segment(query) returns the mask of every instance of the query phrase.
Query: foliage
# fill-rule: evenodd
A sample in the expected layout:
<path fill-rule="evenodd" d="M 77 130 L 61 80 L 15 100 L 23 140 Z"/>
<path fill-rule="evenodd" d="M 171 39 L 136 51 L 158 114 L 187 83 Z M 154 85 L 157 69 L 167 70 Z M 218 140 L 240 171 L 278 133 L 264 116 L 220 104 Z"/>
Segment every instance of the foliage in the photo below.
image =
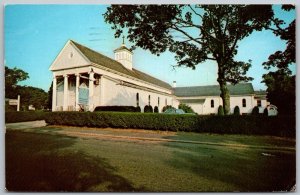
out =
<path fill-rule="evenodd" d="M 136 112 L 141 112 L 141 110 L 140 106 L 137 106 L 136 108 Z"/>
<path fill-rule="evenodd" d="M 164 106 L 162 110 L 162 112 L 164 112 L 168 109 L 170 108 L 175 109 L 173 106 L 169 105 L 165 106 Z"/>
<path fill-rule="evenodd" d="M 264 111 L 263 115 L 266 116 L 268 116 L 268 111 L 267 106 L 264 110 Z"/>
<path fill-rule="evenodd" d="M 257 106 L 255 106 L 252 111 L 252 115 L 259 115 L 259 107 Z"/>
<path fill-rule="evenodd" d="M 28 73 L 27 73 L 20 69 L 15 68 L 11 69 L 6 66 L 5 67 L 5 97 L 7 98 L 11 98 L 16 99 L 19 94 L 21 99 L 20 102 L 21 106 L 20 110 L 28 110 L 28 105 L 32 105 L 37 109 L 43 109 L 49 106 L 47 104 L 48 94 L 43 90 L 39 88 L 28 86 L 21 86 L 16 84 L 19 82 L 25 80 L 29 78 Z"/>
<path fill-rule="evenodd" d="M 234 111 L 234 115 L 238 115 L 236 116 L 240 115 L 240 110 L 239 106 L 235 106 Z"/>
<path fill-rule="evenodd" d="M 5 123 L 26 122 L 24 121 L 26 121 L 45 120 L 47 113 L 48 112 L 38 111 L 23 111 L 15 112 L 17 111 L 14 111 L 10 112 L 5 112 Z"/>
<path fill-rule="evenodd" d="M 295 136 L 296 128 L 295 117 L 291 116 L 258 117 L 256 116 L 236 116 L 232 115 L 226 116 L 209 116 L 187 115 L 180 115 L 148 113 L 129 113 L 99 112 L 50 112 L 45 119 L 47 124 L 54 125 L 59 125 L 95 127 L 106 128 L 106 127 L 119 128 L 149 129 L 153 130 L 199 132 L 230 134 L 244 134 L 253 135 L 251 134 L 264 135 L 291 136 Z"/>
<path fill-rule="evenodd" d="M 188 105 L 184 104 L 179 104 L 178 109 L 182 109 L 185 113 L 194 113 L 193 109 Z"/>
<path fill-rule="evenodd" d="M 159 111 L 158 106 L 155 106 L 154 109 L 154 113 L 159 113 Z"/>
<path fill-rule="evenodd" d="M 223 116 L 224 115 L 224 111 L 223 106 L 220 105 L 218 108 L 218 116 Z"/>
<path fill-rule="evenodd" d="M 237 53 L 237 43 L 249 35 L 254 31 L 259 31 L 271 24 L 270 18 L 274 15 L 271 5 L 113 5 L 109 7 L 104 15 L 106 22 L 112 24 L 112 27 L 115 31 L 115 37 L 120 37 L 126 27 L 127 38 L 134 44 L 133 50 L 136 46 L 148 50 L 154 54 L 158 55 L 168 50 L 175 54 L 175 58 L 177 62 L 177 66 L 185 66 L 194 69 L 199 64 L 209 60 L 217 61 L 218 67 L 218 76 L 217 80 L 220 86 L 221 96 L 223 102 L 225 114 L 229 114 L 230 110 L 229 91 L 225 83 L 229 82 L 235 84 L 241 81 L 248 81 L 253 79 L 245 75 L 251 65 L 251 61 L 247 62 L 237 61 L 234 58 Z"/>
<path fill-rule="evenodd" d="M 153 113 L 153 109 L 151 105 L 146 105 L 144 108 L 144 113 Z"/>
<path fill-rule="evenodd" d="M 263 63 L 263 66 L 268 70 L 272 67 L 276 67 L 279 71 L 284 72 L 291 75 L 291 71 L 289 69 L 289 65 L 296 62 L 296 51 L 295 53 L 296 46 L 296 37 L 295 32 L 296 34 L 296 29 L 295 18 L 286 28 L 286 23 L 282 20 L 273 16 L 272 19 L 272 23 L 273 23 L 272 27 L 268 27 L 268 29 L 272 30 L 274 34 L 287 43 L 286 49 L 283 51 L 277 51 L 273 54 L 269 56 L 268 61 Z M 294 10 L 296 6 L 290 5 L 284 5 L 283 4 L 282 9 L 286 11 Z"/>
<path fill-rule="evenodd" d="M 278 107 L 279 114 L 290 114 L 295 115 L 296 111 L 296 76 L 290 76 L 281 71 L 277 71 L 275 72 L 271 72 L 263 76 L 263 81 L 267 86 L 267 97 L 270 102 Z"/>
<path fill-rule="evenodd" d="M 121 112 L 140 112 L 139 108 L 132 106 L 97 106 L 94 110 L 95 112 L 102 111 L 106 111 Z"/>
<path fill-rule="evenodd" d="M 263 63 L 264 68 L 268 70 L 276 68 L 275 70 L 263 75 L 263 80 L 262 82 L 266 84 L 268 93 L 267 97 L 269 101 L 277 106 L 280 114 L 290 114 L 295 115 L 296 109 L 295 100 L 296 102 L 295 90 L 296 92 L 295 81 L 296 77 L 291 75 L 292 73 L 288 66 L 295 65 L 296 59 L 296 29 L 295 18 L 287 27 L 284 21 L 276 17 L 272 17 L 272 21 L 273 25 L 267 29 L 272 30 L 275 35 L 280 37 L 280 39 L 286 42 L 286 49 L 283 51 L 277 51 L 273 54 L 269 56 L 268 61 Z M 282 5 L 282 9 L 286 11 L 295 10 L 295 5 Z"/>
<path fill-rule="evenodd" d="M 49 109 L 52 109 L 52 101 L 53 87 L 53 82 L 51 82 L 51 85 L 48 91 L 48 95 L 47 106 Z"/>
<path fill-rule="evenodd" d="M 12 69 L 6 66 L 5 67 L 5 97 L 8 98 L 16 98 L 17 94 L 18 95 L 16 91 L 17 83 L 21 81 L 23 81 L 29 78 L 28 73 L 22 70 L 15 67 Z"/>

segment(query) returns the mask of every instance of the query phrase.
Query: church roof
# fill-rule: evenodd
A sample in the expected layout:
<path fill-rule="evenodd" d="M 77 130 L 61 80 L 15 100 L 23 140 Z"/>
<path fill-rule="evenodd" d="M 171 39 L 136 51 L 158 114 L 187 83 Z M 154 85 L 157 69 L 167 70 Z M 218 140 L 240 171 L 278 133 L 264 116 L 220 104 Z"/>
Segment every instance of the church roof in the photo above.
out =
<path fill-rule="evenodd" d="M 165 82 L 151 76 L 138 70 L 134 69 L 130 70 L 126 68 L 120 63 L 110 58 L 91 49 L 80 44 L 75 42 L 76 41 L 71 40 L 72 43 L 80 50 L 82 54 L 92 62 L 94 63 L 105 67 L 116 71 L 127 75 L 138 79 L 164 88 L 171 89 L 172 89 L 171 85 Z"/>
<path fill-rule="evenodd" d="M 118 48 L 113 51 L 115 52 L 123 50 L 128 50 L 129 52 L 133 52 L 124 45 L 120 45 L 122 46 Z"/>
<path fill-rule="evenodd" d="M 183 87 L 178 87 L 174 89 L 174 95 L 176 95 L 178 97 L 183 97 L 202 96 L 219 96 L 221 92 L 220 91 L 219 85 L 212 85 L 208 86 L 203 86 Z M 250 83 L 239 83 L 241 84 L 231 85 L 227 85 L 228 88 L 230 92 L 230 95 L 241 95 L 254 94 L 254 90 L 252 84 Z"/>

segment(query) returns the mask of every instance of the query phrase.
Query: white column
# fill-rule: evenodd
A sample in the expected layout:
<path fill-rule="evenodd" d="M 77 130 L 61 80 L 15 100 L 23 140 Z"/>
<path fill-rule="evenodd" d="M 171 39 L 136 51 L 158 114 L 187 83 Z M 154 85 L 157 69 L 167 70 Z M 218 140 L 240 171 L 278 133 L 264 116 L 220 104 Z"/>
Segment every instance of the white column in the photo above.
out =
<path fill-rule="evenodd" d="M 52 111 L 56 111 L 56 103 L 57 105 L 56 101 L 57 97 L 56 98 L 57 92 L 57 79 L 55 75 L 53 78 L 53 82 L 52 97 Z"/>
<path fill-rule="evenodd" d="M 75 107 L 76 111 L 79 111 L 79 92 L 80 78 L 80 74 L 78 74 L 80 73 L 76 74 L 76 87 L 75 96 L 76 98 L 75 103 Z"/>
<path fill-rule="evenodd" d="M 94 73 L 92 70 L 89 74 L 89 111 L 93 111 L 94 107 L 93 96 L 94 92 L 93 94 L 94 90 Z"/>
<path fill-rule="evenodd" d="M 17 98 L 18 103 L 17 106 L 17 111 L 20 111 L 20 95 L 18 95 Z"/>
<path fill-rule="evenodd" d="M 64 75 L 64 96 L 63 107 L 63 111 L 67 111 L 68 109 L 68 75 Z"/>

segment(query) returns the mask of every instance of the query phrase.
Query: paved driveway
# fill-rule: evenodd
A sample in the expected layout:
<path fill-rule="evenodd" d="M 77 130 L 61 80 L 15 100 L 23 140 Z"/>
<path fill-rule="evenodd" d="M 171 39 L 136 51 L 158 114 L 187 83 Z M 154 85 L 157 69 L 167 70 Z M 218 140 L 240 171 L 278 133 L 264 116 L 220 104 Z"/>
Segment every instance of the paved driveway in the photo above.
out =
<path fill-rule="evenodd" d="M 5 124 L 6 128 L 15 129 L 20 129 L 33 128 L 46 126 L 46 124 L 44 120 L 39 120 L 41 121 L 31 121 L 25 122 L 11 123 L 7 123 Z"/>

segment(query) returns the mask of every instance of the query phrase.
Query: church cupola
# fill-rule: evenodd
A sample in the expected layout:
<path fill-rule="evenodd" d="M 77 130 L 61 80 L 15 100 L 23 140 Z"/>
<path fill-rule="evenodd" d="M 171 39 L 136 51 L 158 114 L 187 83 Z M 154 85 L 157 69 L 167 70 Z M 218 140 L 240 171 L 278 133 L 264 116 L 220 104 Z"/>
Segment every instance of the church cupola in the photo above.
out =
<path fill-rule="evenodd" d="M 133 52 L 125 46 L 124 39 L 124 35 L 123 38 L 123 44 L 118 48 L 114 50 L 115 56 L 115 60 L 122 64 L 124 67 L 130 70 L 132 70 L 133 66 L 132 68 L 132 58 Z"/>

